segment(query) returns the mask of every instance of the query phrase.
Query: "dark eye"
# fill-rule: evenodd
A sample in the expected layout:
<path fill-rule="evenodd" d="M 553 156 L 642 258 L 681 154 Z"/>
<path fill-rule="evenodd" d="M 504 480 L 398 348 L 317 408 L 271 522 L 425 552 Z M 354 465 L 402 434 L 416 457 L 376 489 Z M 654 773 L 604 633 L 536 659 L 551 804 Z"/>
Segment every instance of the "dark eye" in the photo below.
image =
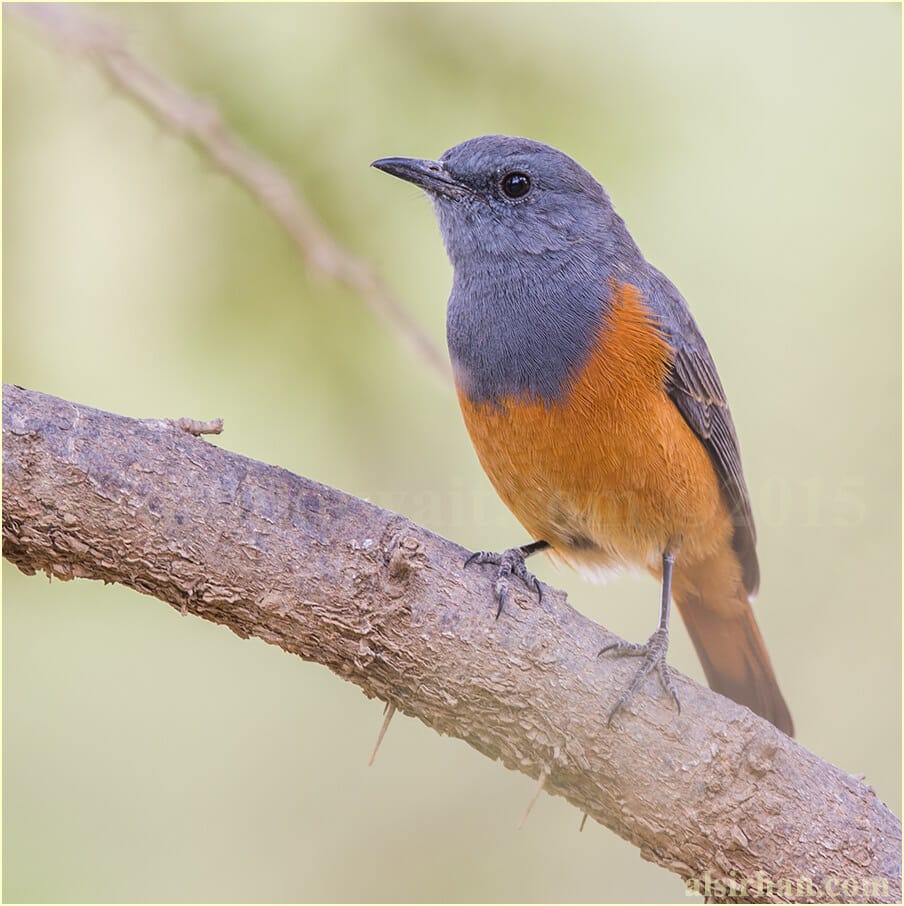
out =
<path fill-rule="evenodd" d="M 530 179 L 526 174 L 519 172 L 513 172 L 505 175 L 502 179 L 501 184 L 504 194 L 508 197 L 514 199 L 523 197 L 528 193 L 531 187 L 531 183 Z"/>

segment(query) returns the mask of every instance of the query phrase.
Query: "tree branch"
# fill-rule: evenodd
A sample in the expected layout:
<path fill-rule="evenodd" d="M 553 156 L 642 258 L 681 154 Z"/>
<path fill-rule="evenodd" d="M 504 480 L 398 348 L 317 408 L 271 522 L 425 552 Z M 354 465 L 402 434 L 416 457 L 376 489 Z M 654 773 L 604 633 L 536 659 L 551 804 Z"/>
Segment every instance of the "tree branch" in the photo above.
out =
<path fill-rule="evenodd" d="M 467 551 L 395 514 L 305 478 L 220 449 L 169 422 L 132 420 L 8 385 L 3 398 L 3 554 L 21 570 L 66 579 L 81 577 L 121 583 L 191 613 L 321 664 L 439 732 L 459 737 L 509 768 L 526 773 L 638 847 L 642 856 L 699 885 L 716 900 L 900 902 L 901 824 L 864 783 L 819 759 L 753 713 L 678 675 L 681 714 L 651 688 L 609 729 L 604 718 L 633 667 L 596 656 L 612 636 L 571 608 L 560 591 L 548 590 L 540 607 L 529 593 L 517 596 L 496 622 L 486 571 L 461 568 Z M 711 879 L 753 879 L 746 894 L 701 886 Z"/>
<path fill-rule="evenodd" d="M 249 193 L 277 221 L 310 267 L 358 294 L 369 307 L 434 374 L 444 379 L 448 377 L 447 359 L 387 287 L 371 265 L 342 246 L 327 230 L 289 178 L 271 161 L 252 148 L 227 127 L 214 104 L 196 97 L 137 58 L 128 48 L 118 29 L 101 20 L 89 18 L 69 3 L 13 3 L 5 6 L 39 26 L 45 35 L 63 49 L 89 59 L 115 89 L 138 104 L 174 134 L 187 136 L 205 153 L 210 161 Z"/>

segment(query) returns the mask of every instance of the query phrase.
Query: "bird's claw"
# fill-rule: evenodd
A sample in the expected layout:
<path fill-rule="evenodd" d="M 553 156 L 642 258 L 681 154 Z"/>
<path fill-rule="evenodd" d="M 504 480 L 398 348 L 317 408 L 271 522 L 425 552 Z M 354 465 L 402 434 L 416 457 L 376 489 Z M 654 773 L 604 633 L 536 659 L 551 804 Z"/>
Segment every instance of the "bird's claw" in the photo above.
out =
<path fill-rule="evenodd" d="M 619 697 L 609 713 L 606 726 L 611 726 L 612 720 L 633 698 L 648 674 L 655 669 L 659 677 L 661 685 L 674 702 L 679 713 L 681 709 L 679 700 L 666 659 L 668 650 L 668 631 L 661 628 L 656 630 L 647 642 L 643 644 L 620 641 L 609 644 L 600 651 L 598 657 L 610 652 L 617 656 L 643 657 L 643 661 L 635 673 L 631 681 Z"/>
<path fill-rule="evenodd" d="M 538 599 L 538 603 L 542 603 L 543 596 L 541 584 L 535 575 L 526 568 L 525 555 L 521 548 L 513 548 L 500 553 L 482 551 L 474 553 L 466 559 L 464 566 L 487 564 L 498 566 L 498 571 L 494 587 L 498 603 L 496 617 L 498 619 L 508 598 L 510 587 L 510 577 L 515 576 L 520 578 L 525 585 L 536 592 Z"/>

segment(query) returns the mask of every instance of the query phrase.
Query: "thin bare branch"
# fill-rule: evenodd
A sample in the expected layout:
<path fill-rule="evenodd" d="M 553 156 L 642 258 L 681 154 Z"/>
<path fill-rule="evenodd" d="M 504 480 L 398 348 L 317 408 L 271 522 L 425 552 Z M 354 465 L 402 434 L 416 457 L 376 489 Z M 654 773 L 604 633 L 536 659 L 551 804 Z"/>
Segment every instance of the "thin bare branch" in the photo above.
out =
<path fill-rule="evenodd" d="M 72 4 L 17 3 L 4 5 L 34 23 L 62 49 L 91 61 L 116 89 L 151 113 L 164 127 L 193 141 L 222 172 L 226 173 L 276 219 L 311 268 L 355 292 L 388 327 L 439 377 L 448 379 L 447 359 L 387 287 L 370 264 L 341 245 L 326 229 L 295 184 L 271 161 L 249 146 L 225 124 L 214 104 L 194 96 L 172 80 L 161 74 L 131 53 L 120 30 L 109 23 L 86 15 Z"/>

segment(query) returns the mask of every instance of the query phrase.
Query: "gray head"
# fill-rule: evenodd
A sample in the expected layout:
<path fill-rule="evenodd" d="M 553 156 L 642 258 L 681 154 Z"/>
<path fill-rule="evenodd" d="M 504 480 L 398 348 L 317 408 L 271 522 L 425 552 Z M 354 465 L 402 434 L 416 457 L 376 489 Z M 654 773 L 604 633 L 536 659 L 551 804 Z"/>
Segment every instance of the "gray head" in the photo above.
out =
<path fill-rule="evenodd" d="M 602 187 L 591 174 L 563 152 L 534 140 L 500 135 L 488 135 L 468 140 L 445 152 L 439 160 L 388 158 L 375 161 L 372 166 L 419 186 L 426 191 L 434 203 L 447 251 L 456 269 L 474 264 L 486 256 L 504 256 L 510 260 L 526 255 L 580 254 L 583 244 L 598 251 L 616 239 L 611 230 L 622 227 Z"/>
<path fill-rule="evenodd" d="M 374 162 L 374 167 L 422 187 L 433 201 L 455 275 L 447 313 L 447 339 L 458 386 L 474 401 L 502 400 L 513 395 L 551 401 L 563 396 L 586 360 L 605 314 L 607 287 L 615 271 L 640 270 L 643 259 L 599 183 L 570 157 L 548 145 L 522 138 L 492 135 L 471 139 L 447 151 L 439 160 L 388 158 Z"/>

